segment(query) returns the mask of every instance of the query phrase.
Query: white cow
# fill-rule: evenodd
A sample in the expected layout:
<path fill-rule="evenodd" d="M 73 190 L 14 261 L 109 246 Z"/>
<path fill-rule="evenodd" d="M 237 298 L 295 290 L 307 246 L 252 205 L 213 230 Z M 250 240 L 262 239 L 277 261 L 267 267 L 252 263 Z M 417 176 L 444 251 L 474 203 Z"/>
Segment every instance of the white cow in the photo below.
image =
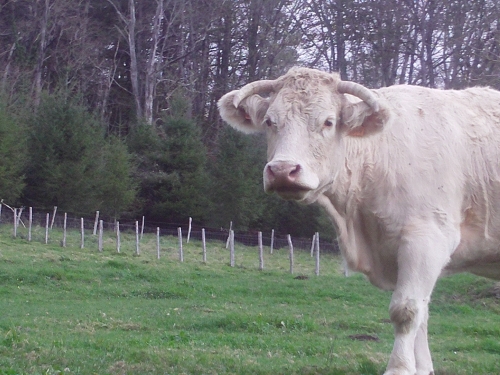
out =
<path fill-rule="evenodd" d="M 445 91 L 405 85 L 372 90 L 351 82 L 341 81 L 337 75 L 305 68 L 292 68 L 287 74 L 275 80 L 257 81 L 225 95 L 219 101 L 220 115 L 233 127 L 246 133 L 266 132 L 268 147 L 268 162 L 263 172 L 264 190 L 307 204 L 317 202 L 326 209 L 338 232 L 341 251 L 351 269 L 364 273 L 374 285 L 386 289 L 394 290 L 389 310 L 395 333 L 395 342 L 385 375 L 428 375 L 434 372 L 427 337 L 428 306 L 435 283 L 440 276 L 465 271 L 492 278 L 500 278 L 500 92 L 487 88 L 475 88 L 459 91 Z"/>

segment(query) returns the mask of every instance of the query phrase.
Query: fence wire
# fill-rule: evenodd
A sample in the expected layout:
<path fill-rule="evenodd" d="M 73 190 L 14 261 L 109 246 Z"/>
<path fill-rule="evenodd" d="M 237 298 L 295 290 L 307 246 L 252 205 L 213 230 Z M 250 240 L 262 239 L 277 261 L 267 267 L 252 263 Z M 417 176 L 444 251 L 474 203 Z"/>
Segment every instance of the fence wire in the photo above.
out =
<path fill-rule="evenodd" d="M 160 229 L 160 236 L 178 236 L 178 227 L 181 227 L 184 238 L 188 232 L 188 224 L 164 223 L 160 225 L 153 226 L 148 224 L 147 219 L 143 228 L 142 225 L 142 217 L 138 222 L 140 231 L 146 234 L 156 234 L 158 226 Z M 196 240 L 202 241 L 202 229 L 205 229 L 205 237 L 207 241 L 219 241 L 225 243 L 229 235 L 229 229 L 225 228 L 209 228 L 200 226 L 193 223 L 191 229 L 190 238 Z M 49 226 L 53 228 L 62 229 L 64 226 L 64 213 L 58 212 L 52 217 L 53 212 L 37 212 L 33 210 L 32 217 L 32 228 L 38 227 L 45 228 L 47 221 L 47 214 L 49 214 Z M 239 231 L 234 231 L 234 238 L 235 242 L 246 246 L 258 246 L 258 231 L 247 232 Z M 337 254 L 340 252 L 337 241 L 328 241 L 322 240 L 320 234 L 320 246 L 321 252 L 326 253 Z M 313 239 L 302 238 L 293 238 L 293 246 L 295 250 L 310 251 Z M 288 247 L 287 235 L 274 232 L 273 248 L 277 250 Z M 7 207 L 3 205 L 0 216 L 0 224 L 14 224 L 14 213 Z M 68 214 L 66 220 L 66 228 L 69 230 L 81 230 L 81 217 L 76 217 Z M 136 221 L 120 221 L 120 231 L 135 233 L 136 229 Z M 22 211 L 18 224 L 19 228 L 27 228 L 29 219 L 28 208 Z M 84 217 L 84 231 L 94 231 L 95 217 Z M 272 240 L 272 230 L 262 231 L 262 237 L 263 245 L 269 247 Z M 114 231 L 116 226 L 116 222 L 103 221 L 103 229 L 107 231 Z M 37 238 L 42 235 L 38 231 L 31 240 L 42 242 L 45 238 Z M 59 241 L 59 239 L 50 238 L 50 242 Z"/>

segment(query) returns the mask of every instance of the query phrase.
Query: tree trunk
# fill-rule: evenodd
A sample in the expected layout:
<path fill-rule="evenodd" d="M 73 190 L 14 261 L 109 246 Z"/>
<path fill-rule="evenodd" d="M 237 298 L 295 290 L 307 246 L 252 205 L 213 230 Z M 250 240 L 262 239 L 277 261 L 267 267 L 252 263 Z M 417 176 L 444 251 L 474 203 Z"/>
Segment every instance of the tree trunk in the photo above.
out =
<path fill-rule="evenodd" d="M 214 88 L 212 92 L 208 117 L 206 122 L 212 126 L 216 125 L 215 129 L 210 129 L 210 131 L 207 135 L 207 141 L 210 142 L 217 138 L 217 133 L 221 124 L 217 106 L 217 102 L 222 95 L 227 92 L 228 86 L 229 69 L 232 45 L 233 41 L 232 37 L 233 23 L 233 10 L 231 7 L 231 3 L 227 3 L 224 7 L 220 23 L 221 34 L 217 44 L 216 71 L 214 79 Z"/>
<path fill-rule="evenodd" d="M 135 38 L 136 28 L 135 0 L 129 0 L 128 37 L 129 48 L 130 58 L 130 75 L 132 90 L 133 97 L 135 105 L 136 112 L 136 116 L 138 120 L 143 117 L 140 97 L 138 64 L 136 52 L 136 42 Z"/>
<path fill-rule="evenodd" d="M 258 43 L 259 25 L 259 21 L 261 18 L 261 14 L 260 14 L 262 6 L 258 0 L 252 0 L 249 5 L 248 13 L 248 23 L 249 21 L 248 30 L 248 56 L 247 63 L 248 77 L 248 81 L 251 82 L 259 78 L 257 75 L 257 70 L 259 59 L 259 48 Z"/>
<path fill-rule="evenodd" d="M 13 43 L 12 44 L 12 45 L 9 51 L 9 52 L 6 65 L 4 71 L 1 87 L 1 92 L 5 94 L 6 92 L 7 86 L 7 82 L 10 72 L 10 66 L 12 61 L 12 57 L 16 46 L 17 41 Z"/>
<path fill-rule="evenodd" d="M 156 72 L 158 43 L 160 38 L 161 27 L 161 21 L 163 17 L 163 0 L 159 0 L 153 22 L 150 53 L 149 59 L 147 63 L 144 92 L 144 119 L 149 124 L 153 124 L 153 111 L 154 97 L 157 80 L 156 77 Z"/>
<path fill-rule="evenodd" d="M 45 59 L 45 54 L 47 43 L 47 29 L 49 16 L 50 6 L 50 0 L 44 0 L 44 7 L 43 16 L 41 20 L 40 36 L 39 53 L 38 51 L 37 62 L 35 69 L 33 86 L 34 84 L 34 107 L 37 108 L 40 103 L 42 88 L 42 75 L 43 67 Z"/>
<path fill-rule="evenodd" d="M 338 6 L 336 14 L 336 28 L 337 46 L 336 56 L 337 54 L 336 68 L 339 72 L 342 80 L 347 80 L 347 69 L 345 57 L 345 45 L 344 22 L 344 16 L 345 6 L 343 1 L 338 1 Z"/>

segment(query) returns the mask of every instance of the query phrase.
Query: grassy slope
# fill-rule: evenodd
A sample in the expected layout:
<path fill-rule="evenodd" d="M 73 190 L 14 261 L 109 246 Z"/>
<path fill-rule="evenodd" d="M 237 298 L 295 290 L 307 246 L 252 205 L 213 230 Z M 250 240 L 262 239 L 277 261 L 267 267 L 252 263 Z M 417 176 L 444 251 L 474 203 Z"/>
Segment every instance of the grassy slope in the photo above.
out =
<path fill-rule="evenodd" d="M 200 243 L 185 245 L 185 263 L 177 262 L 177 239 L 162 238 L 163 259 L 156 260 L 155 239 L 146 237 L 141 244 L 141 256 L 133 256 L 133 236 L 124 239 L 123 254 L 115 254 L 113 239 L 106 239 L 104 253 L 95 252 L 95 241 L 88 241 L 89 249 L 78 249 L 78 233 L 68 239 L 69 248 L 14 239 L 3 229 L 0 235 L 0 374 L 341 374 L 379 374 L 383 372 L 392 344 L 392 326 L 387 322 L 390 293 L 379 291 L 358 275 L 346 278 L 341 275 L 339 259 L 323 255 L 321 276 L 314 276 L 314 263 L 307 253 L 296 254 L 295 275 L 288 274 L 288 259 L 284 249 L 266 257 L 266 270 L 259 273 L 256 249 L 237 247 L 236 268 L 228 267 L 229 255 L 220 243 L 208 245 L 208 264 L 202 264 Z M 440 281 L 431 306 L 430 338 L 437 374 L 500 374 L 500 301 L 489 293 L 494 282 L 469 275 L 458 275 Z M 380 341 L 358 341 L 348 337 L 359 334 L 376 337 Z M 307 280 L 294 279 L 297 274 L 309 275 Z"/>

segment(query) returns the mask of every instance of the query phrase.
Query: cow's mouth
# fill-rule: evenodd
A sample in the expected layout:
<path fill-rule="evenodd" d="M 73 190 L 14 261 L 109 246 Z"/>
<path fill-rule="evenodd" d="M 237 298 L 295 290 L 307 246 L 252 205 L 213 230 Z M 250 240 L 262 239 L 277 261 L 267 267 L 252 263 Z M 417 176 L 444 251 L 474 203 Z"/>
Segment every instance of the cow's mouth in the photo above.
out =
<path fill-rule="evenodd" d="M 278 195 L 283 199 L 288 200 L 302 201 L 304 198 L 310 190 L 310 189 L 300 186 L 287 186 L 285 187 L 277 187 L 267 192 L 271 193 L 274 192 Z"/>
<path fill-rule="evenodd" d="M 308 205 L 313 203 L 317 201 L 318 197 L 327 190 L 332 183 L 332 180 L 331 182 L 314 187 L 299 184 L 291 185 L 274 185 L 264 184 L 265 192 L 269 194 L 275 193 L 281 198 L 285 200 L 298 202 L 299 204 Z"/>

